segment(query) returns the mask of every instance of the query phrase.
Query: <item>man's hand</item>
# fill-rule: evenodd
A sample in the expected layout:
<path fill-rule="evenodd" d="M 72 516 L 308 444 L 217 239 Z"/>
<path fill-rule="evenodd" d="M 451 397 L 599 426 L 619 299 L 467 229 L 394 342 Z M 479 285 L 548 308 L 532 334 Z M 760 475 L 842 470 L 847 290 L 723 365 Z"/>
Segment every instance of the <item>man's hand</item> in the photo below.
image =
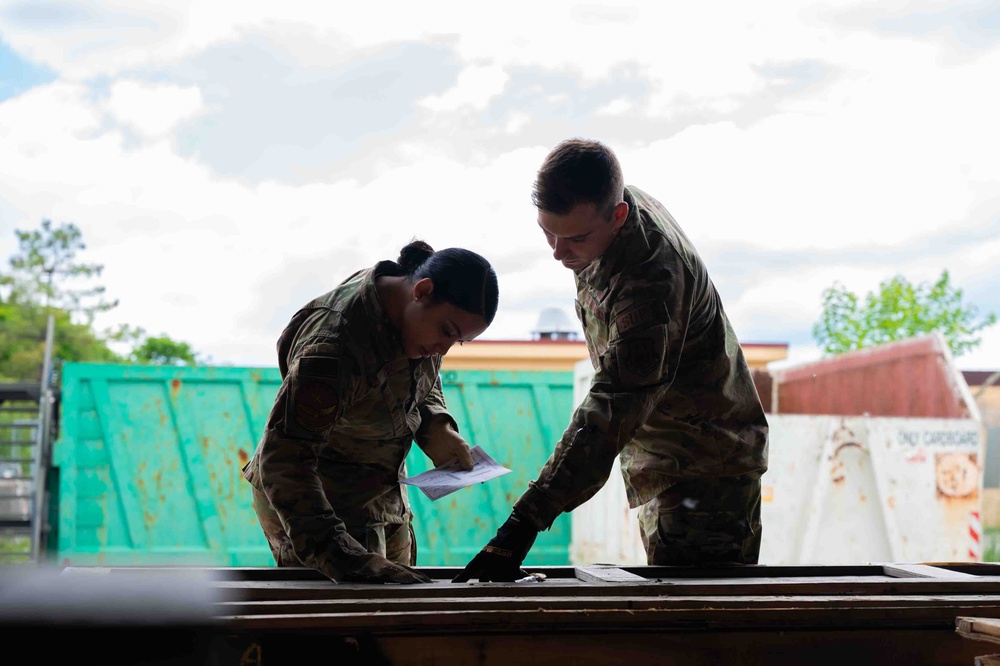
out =
<path fill-rule="evenodd" d="M 537 531 L 532 524 L 518 516 L 516 512 L 512 512 L 506 522 L 498 529 L 497 534 L 468 564 L 452 581 L 457 583 L 466 582 L 475 577 L 481 582 L 512 582 L 530 575 L 521 569 L 521 565 L 537 536 Z"/>
<path fill-rule="evenodd" d="M 427 426 L 424 436 L 418 441 L 418 445 L 437 467 L 447 463 L 457 458 L 461 469 L 467 471 L 473 469 L 474 464 L 468 444 L 460 434 L 453 429 L 450 420 L 442 419 Z"/>
<path fill-rule="evenodd" d="M 401 584 L 432 583 L 432 579 L 412 568 L 394 563 L 377 553 L 368 552 L 362 555 L 351 556 L 350 561 L 341 565 L 341 582 L 380 583 L 396 583 Z"/>

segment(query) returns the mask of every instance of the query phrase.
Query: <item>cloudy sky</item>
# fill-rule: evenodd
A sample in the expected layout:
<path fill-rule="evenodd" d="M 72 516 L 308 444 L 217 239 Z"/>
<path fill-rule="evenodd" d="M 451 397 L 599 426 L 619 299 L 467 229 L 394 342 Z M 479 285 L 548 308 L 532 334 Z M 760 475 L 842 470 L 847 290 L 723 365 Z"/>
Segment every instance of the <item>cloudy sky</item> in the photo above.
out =
<path fill-rule="evenodd" d="M 486 338 L 528 338 L 543 307 L 561 307 L 572 317 L 573 276 L 553 260 L 535 221 L 529 190 L 537 168 L 549 148 L 570 135 L 602 139 L 617 150 L 628 181 L 658 197 L 681 223 L 705 260 L 742 341 L 788 343 L 793 361 L 817 356 L 811 330 L 821 311 L 821 292 L 836 281 L 861 294 L 898 273 L 915 283 L 935 279 L 944 268 L 981 312 L 1000 311 L 1000 1 L 687 3 L 447 2 L 401 3 L 229 2 L 0 2 L 0 261 L 16 251 L 15 229 L 34 229 L 43 218 L 80 227 L 88 247 L 81 260 L 105 264 L 101 282 L 121 304 L 96 322 L 102 327 L 124 322 L 186 341 L 217 364 L 274 366 L 274 341 L 297 307 L 418 236 L 437 247 L 464 246 L 486 255 L 498 269 L 501 309 Z M 962 369 L 1000 369 L 1000 324 L 986 331 L 981 349 L 957 359 Z"/>

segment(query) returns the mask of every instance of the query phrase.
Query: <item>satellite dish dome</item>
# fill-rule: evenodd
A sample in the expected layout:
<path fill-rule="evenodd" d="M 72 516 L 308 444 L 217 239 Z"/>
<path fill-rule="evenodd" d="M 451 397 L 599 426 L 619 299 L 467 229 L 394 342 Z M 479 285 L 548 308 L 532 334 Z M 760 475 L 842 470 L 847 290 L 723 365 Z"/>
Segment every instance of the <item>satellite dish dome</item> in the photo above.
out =
<path fill-rule="evenodd" d="M 577 338 L 577 328 L 563 308 L 553 307 L 542 309 L 535 328 L 532 332 L 534 339 L 571 340 Z"/>

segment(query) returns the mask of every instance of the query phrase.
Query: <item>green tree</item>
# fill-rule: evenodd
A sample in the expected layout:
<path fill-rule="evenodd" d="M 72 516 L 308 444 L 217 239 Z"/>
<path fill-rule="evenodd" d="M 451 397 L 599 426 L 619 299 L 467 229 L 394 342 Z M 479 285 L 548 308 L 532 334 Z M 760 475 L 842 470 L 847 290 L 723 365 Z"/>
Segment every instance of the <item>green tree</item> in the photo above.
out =
<path fill-rule="evenodd" d="M 107 343 L 98 336 L 88 324 L 72 322 L 69 312 L 55 308 L 47 308 L 29 303 L 15 306 L 0 305 L 0 327 L 6 332 L 0 343 L 0 381 L 38 381 L 41 377 L 44 357 L 47 314 L 53 314 L 55 327 L 53 356 L 58 361 L 123 362 L 122 358 L 108 347 Z"/>
<path fill-rule="evenodd" d="M 145 365 L 198 365 L 199 361 L 198 355 L 188 343 L 174 340 L 165 334 L 157 336 L 150 336 L 143 328 L 123 325 L 108 333 L 108 339 L 125 343 L 132 349 L 126 356 L 127 362 Z"/>
<path fill-rule="evenodd" d="M 11 272 L 3 278 L 3 285 L 9 287 L 12 302 L 30 303 L 59 309 L 70 313 L 83 315 L 85 322 L 90 323 L 96 313 L 110 310 L 117 306 L 118 301 L 104 301 L 105 287 L 97 285 L 73 288 L 71 283 L 82 280 L 86 281 L 100 276 L 104 265 L 80 263 L 76 261 L 76 254 L 86 248 L 81 231 L 75 225 L 68 223 L 53 228 L 51 220 L 43 219 L 39 229 L 31 231 L 15 230 L 19 245 L 20 252 L 10 259 Z"/>
<path fill-rule="evenodd" d="M 0 378 L 7 381 L 27 380 L 36 381 L 40 378 L 44 357 L 46 322 L 50 313 L 55 319 L 54 356 L 56 361 L 121 361 L 121 359 L 92 328 L 93 314 L 114 308 L 118 303 L 103 300 L 104 287 L 85 284 L 100 275 L 103 266 L 81 263 L 76 260 L 77 253 L 85 249 L 80 230 L 70 223 L 54 227 L 50 220 L 43 220 L 38 230 L 30 231 L 15 230 L 20 250 L 9 259 L 9 270 L 0 274 L 0 317 L 6 334 L 0 342 Z"/>
<path fill-rule="evenodd" d="M 9 259 L 9 271 L 0 272 L 0 326 L 4 333 L 0 341 L 0 381 L 38 381 L 42 370 L 47 316 L 51 313 L 55 317 L 54 350 L 55 369 L 59 369 L 63 361 L 122 362 L 161 364 L 194 364 L 197 356 L 186 343 L 176 342 L 165 335 L 150 337 L 139 327 L 121 327 L 118 332 L 97 332 L 93 327 L 94 315 L 117 307 L 118 301 L 104 299 L 105 287 L 93 283 L 101 274 L 104 265 L 77 262 L 77 254 L 86 249 L 80 230 L 72 223 L 54 227 L 50 220 L 43 220 L 38 230 L 30 231 L 15 230 L 20 250 Z M 131 351 L 119 355 L 109 344 L 124 341 L 130 343 Z M 130 331 L 128 336 L 119 335 L 124 330 Z"/>
<path fill-rule="evenodd" d="M 813 329 L 813 336 L 825 354 L 836 354 L 937 331 L 941 333 L 955 356 L 959 356 L 981 344 L 980 331 L 996 323 L 997 317 L 993 312 L 980 317 L 978 309 L 973 305 L 963 303 L 963 292 L 951 284 L 949 272 L 945 269 L 936 281 L 913 284 L 900 275 L 882 282 L 877 293 L 871 291 L 862 299 L 838 282 L 823 292 L 823 313 Z"/>

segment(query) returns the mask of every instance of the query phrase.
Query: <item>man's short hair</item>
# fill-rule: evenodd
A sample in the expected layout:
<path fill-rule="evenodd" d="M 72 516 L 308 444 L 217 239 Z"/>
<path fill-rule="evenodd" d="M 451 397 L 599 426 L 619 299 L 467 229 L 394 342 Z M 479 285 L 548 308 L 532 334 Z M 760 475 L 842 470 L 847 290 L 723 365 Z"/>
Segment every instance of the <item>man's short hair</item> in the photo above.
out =
<path fill-rule="evenodd" d="M 600 213 L 609 217 L 615 205 L 624 199 L 624 180 L 619 162 L 615 154 L 610 148 L 598 141 L 575 138 L 563 141 L 548 154 L 537 174 L 533 189 L 532 202 L 541 211 L 558 215 L 566 215 L 578 205 L 592 203 Z"/>

